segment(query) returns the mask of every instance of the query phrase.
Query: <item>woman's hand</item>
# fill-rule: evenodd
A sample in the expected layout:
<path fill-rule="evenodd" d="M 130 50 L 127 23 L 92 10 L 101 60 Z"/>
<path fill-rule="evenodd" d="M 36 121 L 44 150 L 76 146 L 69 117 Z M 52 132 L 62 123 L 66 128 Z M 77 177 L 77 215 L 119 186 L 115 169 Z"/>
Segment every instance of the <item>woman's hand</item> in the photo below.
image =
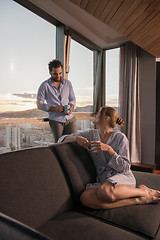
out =
<path fill-rule="evenodd" d="M 91 143 L 91 147 L 90 151 L 92 151 L 98 153 L 102 151 L 107 151 L 111 157 L 112 156 L 113 156 L 115 152 L 110 145 L 108 145 L 99 141 L 94 141 L 92 142 Z"/>
<path fill-rule="evenodd" d="M 86 149 L 89 147 L 90 147 L 91 144 L 90 143 L 86 138 L 80 136 L 76 136 L 76 139 L 75 139 L 78 144 Z"/>

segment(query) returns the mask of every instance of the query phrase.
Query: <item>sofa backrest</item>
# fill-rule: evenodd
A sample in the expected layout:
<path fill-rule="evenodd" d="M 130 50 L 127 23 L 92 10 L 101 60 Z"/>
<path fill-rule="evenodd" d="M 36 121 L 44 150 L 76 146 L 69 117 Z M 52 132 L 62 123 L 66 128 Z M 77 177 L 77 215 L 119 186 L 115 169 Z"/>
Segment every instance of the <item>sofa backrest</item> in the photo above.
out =
<path fill-rule="evenodd" d="M 57 158 L 58 158 L 64 172 L 67 180 L 70 186 L 71 191 L 75 201 L 79 203 L 79 198 L 81 193 L 85 188 L 86 183 L 95 182 L 96 176 L 96 171 L 91 157 L 88 151 L 82 147 L 80 146 L 75 142 L 71 142 L 69 143 L 58 143 L 50 146 L 53 152 L 57 154 Z"/>
<path fill-rule="evenodd" d="M 36 228 L 59 213 L 69 209 L 73 206 L 72 203 L 70 191 L 63 172 L 56 157 L 50 149 L 46 147 L 42 147 L 38 148 L 35 148 L 12 152 L 8 153 L 0 154 L 0 212 L 5 214 L 34 228 Z"/>

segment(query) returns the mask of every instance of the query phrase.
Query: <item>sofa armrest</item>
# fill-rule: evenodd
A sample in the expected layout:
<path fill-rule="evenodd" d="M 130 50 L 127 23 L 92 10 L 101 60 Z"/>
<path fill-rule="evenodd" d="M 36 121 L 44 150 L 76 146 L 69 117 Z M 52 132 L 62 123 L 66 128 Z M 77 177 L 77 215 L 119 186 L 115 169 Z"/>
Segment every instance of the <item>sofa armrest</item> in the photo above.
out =
<path fill-rule="evenodd" d="M 136 183 L 137 187 L 142 184 L 143 184 L 151 188 L 160 190 L 160 175 L 155 174 L 151 173 L 136 171 L 132 171 L 136 179 Z"/>
<path fill-rule="evenodd" d="M 0 214 L 0 239 L 7 240 L 20 240 L 24 239 L 25 240 L 51 240 L 51 239 L 39 233 L 39 232 L 9 217 L 1 213 Z M 52 239 L 53 240 L 53 237 Z"/>

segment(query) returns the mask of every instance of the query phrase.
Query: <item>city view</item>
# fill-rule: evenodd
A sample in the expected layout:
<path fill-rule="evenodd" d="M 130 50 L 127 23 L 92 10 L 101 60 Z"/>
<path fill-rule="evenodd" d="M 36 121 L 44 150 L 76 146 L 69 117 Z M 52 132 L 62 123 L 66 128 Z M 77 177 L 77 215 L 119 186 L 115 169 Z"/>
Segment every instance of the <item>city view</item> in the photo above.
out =
<path fill-rule="evenodd" d="M 24 93 L 26 94 L 14 94 L 13 96 L 14 98 L 8 102 L 6 104 L 10 110 L 10 111 L 4 111 L 3 112 L 1 108 L 0 117 L 0 153 L 18 150 L 26 148 L 41 146 L 45 146 L 55 143 L 52 135 L 50 129 L 47 117 L 48 117 L 48 113 L 37 109 L 36 106 L 36 94 L 30 94 Z M 85 129 L 89 129 L 94 127 L 92 120 L 77 120 L 78 132 Z M 35 108 L 31 109 L 27 109 L 23 111 L 11 111 L 16 109 L 17 109 L 18 101 L 21 107 L 22 106 L 25 108 L 24 104 L 29 103 L 29 107 L 31 104 L 35 104 Z M 81 107 L 77 107 L 76 112 L 92 112 L 92 105 Z M 17 100 L 17 105 L 15 105 L 15 96 L 21 98 Z M 9 108 L 9 104 L 11 107 Z"/>
<path fill-rule="evenodd" d="M 54 143 L 54 140 L 52 135 L 50 129 L 48 122 L 36 121 L 32 120 L 34 119 L 29 119 L 29 122 L 20 123 L 17 119 L 17 123 L 0 124 L 0 153 L 6 152 L 23 149 L 26 148 L 42 146 L 46 146 Z M 93 124 L 91 120 L 77 120 L 77 124 L 79 132 L 81 130 L 93 128 Z"/>

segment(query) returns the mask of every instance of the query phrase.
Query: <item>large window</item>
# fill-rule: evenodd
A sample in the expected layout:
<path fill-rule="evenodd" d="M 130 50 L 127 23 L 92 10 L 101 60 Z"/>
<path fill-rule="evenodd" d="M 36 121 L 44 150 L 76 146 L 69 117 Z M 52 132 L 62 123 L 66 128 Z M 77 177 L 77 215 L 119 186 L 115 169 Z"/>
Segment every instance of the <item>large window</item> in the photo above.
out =
<path fill-rule="evenodd" d="M 68 77 L 69 79 L 72 83 L 76 97 L 77 105 L 76 112 L 93 112 L 93 52 L 78 43 L 73 40 L 71 40 L 71 44 L 70 63 L 70 69 Z M 77 120 L 77 124 L 78 130 L 81 130 L 93 128 L 94 126 L 91 120 L 87 119 L 89 120 Z"/>
<path fill-rule="evenodd" d="M 0 66 L 0 148 L 0 153 L 9 151 L 52 143 L 53 139 L 48 123 L 35 121 L 35 118 L 47 117 L 47 113 L 41 111 L 36 109 L 36 96 L 38 88 L 41 82 L 49 78 L 48 65 L 49 61 L 55 58 L 56 40 L 56 27 L 29 11 L 20 5 L 11 0 L 7 0 L 3 1 L 0 1 L 0 45 L 1 49 Z"/>
<path fill-rule="evenodd" d="M 88 112 L 92 112 L 93 106 L 93 52 L 73 40 L 71 40 L 70 66 L 69 79 L 72 82 L 77 101 L 77 107 L 83 107 L 83 111 Z"/>
<path fill-rule="evenodd" d="M 106 52 L 106 104 L 107 106 L 111 106 L 117 108 L 118 108 L 119 98 L 119 59 L 120 49 L 118 48 L 114 49 L 108 50 Z"/>
<path fill-rule="evenodd" d="M 0 44 L 1 48 L 0 69 L 0 79 L 1 83 L 0 90 L 0 112 L 13 111 L 32 109 L 36 107 L 35 101 L 37 90 L 41 82 L 48 78 L 49 78 L 48 67 L 48 62 L 55 57 L 55 53 L 56 39 L 55 35 L 56 29 L 53 25 L 44 20 L 31 12 L 15 2 L 11 0 L 6 0 L 4 1 L 0 1 Z"/>

